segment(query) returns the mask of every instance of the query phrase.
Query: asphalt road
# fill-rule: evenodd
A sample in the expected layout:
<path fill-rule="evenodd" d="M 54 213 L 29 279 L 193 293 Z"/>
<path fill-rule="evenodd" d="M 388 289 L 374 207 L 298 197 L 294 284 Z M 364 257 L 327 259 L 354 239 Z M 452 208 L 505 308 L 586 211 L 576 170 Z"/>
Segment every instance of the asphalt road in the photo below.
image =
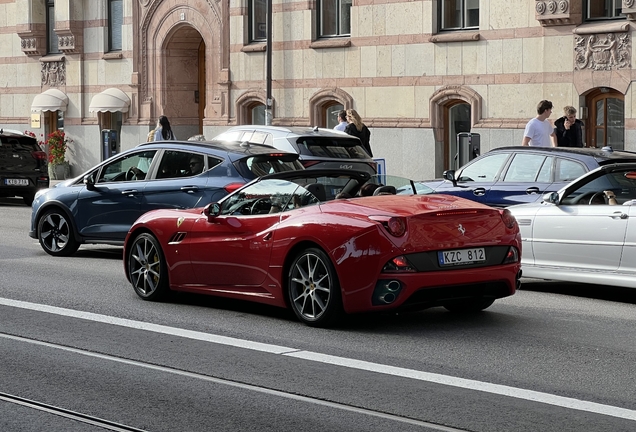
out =
<path fill-rule="evenodd" d="M 636 431 L 636 309 L 633 291 L 526 280 L 517 295 L 498 301 L 484 313 L 465 315 L 449 313 L 439 308 L 414 313 L 352 316 L 338 328 L 326 330 L 304 327 L 288 311 L 241 302 L 191 295 L 177 295 L 165 304 L 141 301 L 124 278 L 120 248 L 87 246 L 70 258 L 53 258 L 44 253 L 37 242 L 27 236 L 31 211 L 18 200 L 0 198 L 0 431 L 86 431 L 109 430 L 181 431 L 533 431 Z"/>

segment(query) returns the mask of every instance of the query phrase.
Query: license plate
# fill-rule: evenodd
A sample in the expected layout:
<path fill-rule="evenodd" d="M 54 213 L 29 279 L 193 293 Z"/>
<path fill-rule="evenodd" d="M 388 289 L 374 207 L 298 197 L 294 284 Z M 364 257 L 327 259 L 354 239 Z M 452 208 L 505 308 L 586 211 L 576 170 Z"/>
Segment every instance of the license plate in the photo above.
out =
<path fill-rule="evenodd" d="M 27 179 L 5 179 L 5 185 L 12 186 L 29 186 L 29 180 Z"/>
<path fill-rule="evenodd" d="M 438 258 L 440 266 L 445 266 L 466 265 L 485 261 L 486 257 L 485 248 L 470 248 L 472 249 L 467 249 L 443 251 L 438 252 Z"/>

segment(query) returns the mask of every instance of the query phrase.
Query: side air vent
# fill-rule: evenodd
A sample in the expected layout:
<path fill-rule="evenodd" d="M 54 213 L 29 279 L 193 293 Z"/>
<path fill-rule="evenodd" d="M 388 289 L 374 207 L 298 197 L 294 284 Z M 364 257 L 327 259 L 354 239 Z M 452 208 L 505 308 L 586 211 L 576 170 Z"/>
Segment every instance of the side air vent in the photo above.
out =
<path fill-rule="evenodd" d="M 184 232 L 176 232 L 171 238 L 168 243 L 171 244 L 177 244 L 181 242 L 182 242 L 186 235 L 186 233 Z"/>

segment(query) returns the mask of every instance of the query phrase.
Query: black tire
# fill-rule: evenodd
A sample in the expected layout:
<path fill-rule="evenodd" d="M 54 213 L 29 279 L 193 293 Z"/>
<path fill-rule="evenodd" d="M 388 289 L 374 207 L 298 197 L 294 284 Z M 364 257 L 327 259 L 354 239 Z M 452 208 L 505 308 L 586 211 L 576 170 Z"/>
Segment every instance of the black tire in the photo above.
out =
<path fill-rule="evenodd" d="M 164 256 L 158 241 L 153 235 L 146 233 L 142 233 L 131 242 L 126 259 L 127 270 L 130 281 L 137 295 L 143 299 L 155 301 L 165 298 L 169 291 L 169 285 L 167 267 Z"/>
<path fill-rule="evenodd" d="M 444 306 L 448 311 L 462 313 L 478 312 L 483 310 L 489 307 L 494 303 L 495 299 L 474 299 L 472 300 L 467 300 L 460 302 L 453 303 L 445 305 Z"/>
<path fill-rule="evenodd" d="M 328 256 L 321 250 L 317 248 L 308 248 L 300 253 L 293 261 L 288 273 L 288 295 L 290 306 L 300 321 L 311 327 L 325 327 L 332 326 L 340 320 L 343 314 L 342 302 L 338 278 L 334 267 Z"/>
<path fill-rule="evenodd" d="M 58 209 L 47 210 L 38 220 L 38 233 L 39 243 L 45 252 L 53 256 L 69 256 L 75 253 L 80 246 L 79 242 L 75 239 L 72 225 L 65 213 Z"/>

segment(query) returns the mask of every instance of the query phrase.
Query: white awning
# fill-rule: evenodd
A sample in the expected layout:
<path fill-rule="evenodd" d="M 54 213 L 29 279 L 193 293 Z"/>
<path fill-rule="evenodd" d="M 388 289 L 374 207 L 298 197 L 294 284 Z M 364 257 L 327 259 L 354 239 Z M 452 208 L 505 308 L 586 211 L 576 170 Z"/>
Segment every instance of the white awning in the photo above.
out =
<path fill-rule="evenodd" d="M 119 111 L 124 113 L 128 112 L 131 102 L 129 97 L 122 91 L 116 88 L 109 88 L 100 93 L 93 96 L 89 108 L 89 112 L 115 112 Z"/>
<path fill-rule="evenodd" d="M 67 107 L 69 99 L 62 91 L 52 88 L 40 94 L 36 95 L 32 103 L 31 110 L 32 112 L 59 111 L 65 111 Z"/>

